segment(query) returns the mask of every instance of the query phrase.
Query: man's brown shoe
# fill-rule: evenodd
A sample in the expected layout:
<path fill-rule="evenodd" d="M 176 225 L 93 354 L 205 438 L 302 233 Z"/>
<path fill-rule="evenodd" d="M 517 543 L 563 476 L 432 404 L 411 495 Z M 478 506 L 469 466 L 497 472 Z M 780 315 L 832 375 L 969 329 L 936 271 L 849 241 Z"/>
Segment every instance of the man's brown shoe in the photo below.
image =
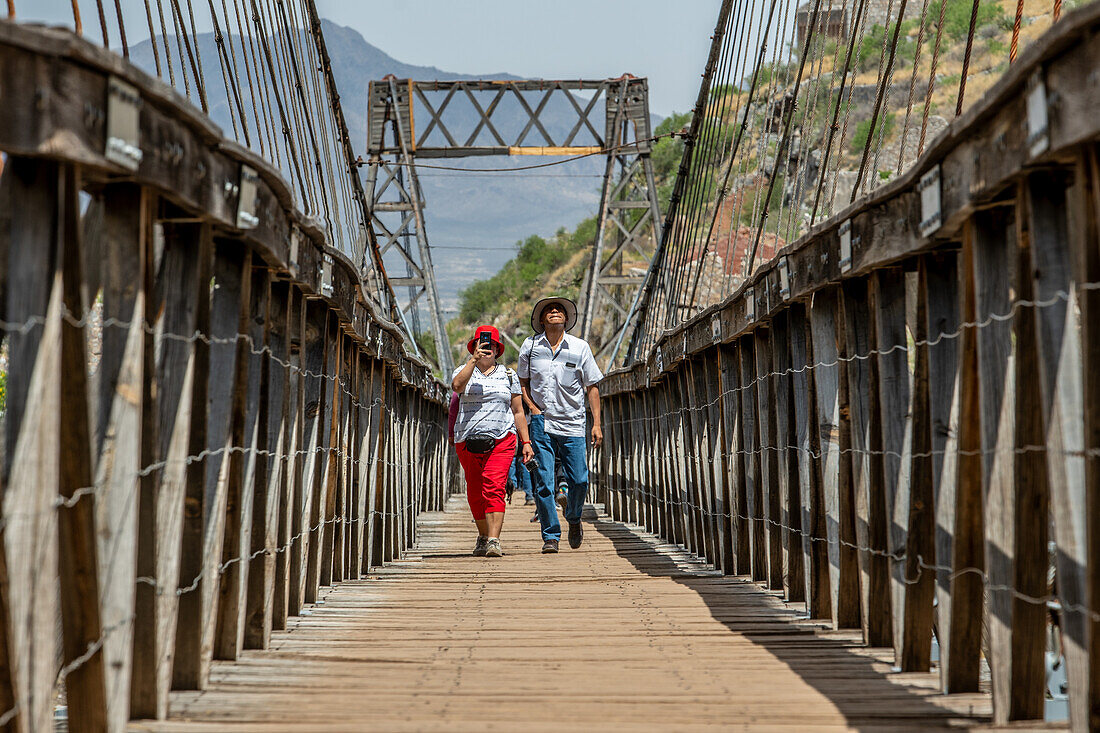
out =
<path fill-rule="evenodd" d="M 583 540 L 583 528 L 580 522 L 569 523 L 568 540 L 570 548 L 575 549 L 580 548 Z"/>
<path fill-rule="evenodd" d="M 559 549 L 559 540 L 550 539 L 545 541 L 542 550 L 542 554 L 551 554 L 558 553 Z"/>

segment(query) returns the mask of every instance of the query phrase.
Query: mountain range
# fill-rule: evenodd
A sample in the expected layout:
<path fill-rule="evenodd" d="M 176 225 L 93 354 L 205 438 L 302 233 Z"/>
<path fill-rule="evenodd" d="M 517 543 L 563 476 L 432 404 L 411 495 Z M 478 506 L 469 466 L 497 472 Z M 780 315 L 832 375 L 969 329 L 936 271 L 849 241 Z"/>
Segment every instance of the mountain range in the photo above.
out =
<path fill-rule="evenodd" d="M 520 158 L 492 157 L 422 161 L 448 170 L 417 166 L 425 203 L 425 228 L 429 235 L 440 297 L 446 312 L 454 311 L 460 290 L 475 280 L 492 276 L 512 255 L 516 242 L 532 234 L 549 235 L 563 227 L 571 228 L 596 211 L 604 164 L 600 155 L 535 170 L 489 173 L 469 169 L 528 167 L 557 159 L 524 157 Z M 466 74 L 403 63 L 370 44 L 357 30 L 322 20 L 322 27 L 355 153 L 366 158 L 366 135 L 368 84 L 387 75 L 420 80 L 486 79 L 519 79 L 507 73 Z M 218 54 L 213 34 L 207 33 L 196 37 L 197 55 L 202 58 L 211 117 L 229 136 L 234 131 L 224 83 L 216 61 Z M 576 123 L 576 114 L 565 98 L 555 95 L 539 117 L 552 136 L 561 136 Z M 452 132 L 467 134 L 477 122 L 472 106 L 457 101 L 447 108 L 446 121 Z M 517 105 L 502 104 L 492 118 L 503 134 L 526 125 L 529 116 Z M 153 74 L 156 70 L 149 40 L 131 47 L 131 60 Z M 591 123 L 598 129 L 603 129 L 603 101 L 592 110 Z M 230 36 L 227 43 L 234 46 L 242 69 L 244 63 L 239 36 Z M 386 266 L 396 268 L 398 260 L 390 254 Z M 526 142 L 544 144 L 535 132 Z M 419 131 L 427 124 L 420 118 L 415 125 Z M 302 43 L 310 42 L 303 32 Z M 247 109 L 250 99 L 242 100 Z"/>

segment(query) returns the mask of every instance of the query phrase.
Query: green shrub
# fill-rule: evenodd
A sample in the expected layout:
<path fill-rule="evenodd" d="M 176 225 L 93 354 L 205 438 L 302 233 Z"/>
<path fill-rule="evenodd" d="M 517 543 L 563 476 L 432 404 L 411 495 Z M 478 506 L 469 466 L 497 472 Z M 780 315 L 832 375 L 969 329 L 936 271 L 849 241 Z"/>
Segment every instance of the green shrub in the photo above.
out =
<path fill-rule="evenodd" d="M 871 120 L 867 119 L 859 122 L 857 125 L 850 144 L 850 149 L 852 153 L 861 154 L 866 146 L 871 129 Z M 880 117 L 876 135 L 881 138 L 885 138 L 891 131 L 894 125 L 894 114 L 888 114 Z"/>
<path fill-rule="evenodd" d="M 896 23 L 892 23 L 887 27 L 877 24 L 865 35 L 859 47 L 856 60 L 857 68 L 861 71 L 866 71 L 878 68 L 881 59 L 885 65 L 882 54 L 883 44 L 887 44 L 886 52 L 888 60 L 890 51 L 889 44 L 895 31 Z M 915 56 L 916 46 L 916 40 L 909 37 L 909 33 L 915 26 L 916 20 L 910 20 L 903 23 L 899 37 L 894 63 L 894 68 L 902 68 L 911 64 Z"/>
<path fill-rule="evenodd" d="M 657 178 L 675 175 L 683 154 L 683 140 L 679 138 L 662 138 L 655 143 L 651 152 L 651 159 L 654 169 L 654 173 Z M 659 136 L 680 130 L 688 125 L 691 119 L 691 113 L 678 114 L 674 113 L 659 123 L 654 135 Z"/>
<path fill-rule="evenodd" d="M 946 4 L 944 27 L 943 32 L 950 39 L 954 40 L 965 39 L 968 34 L 973 6 L 972 0 L 944 0 Z M 990 23 L 1000 22 L 1005 14 L 1000 5 L 994 0 L 978 0 L 979 4 L 975 29 Z"/>

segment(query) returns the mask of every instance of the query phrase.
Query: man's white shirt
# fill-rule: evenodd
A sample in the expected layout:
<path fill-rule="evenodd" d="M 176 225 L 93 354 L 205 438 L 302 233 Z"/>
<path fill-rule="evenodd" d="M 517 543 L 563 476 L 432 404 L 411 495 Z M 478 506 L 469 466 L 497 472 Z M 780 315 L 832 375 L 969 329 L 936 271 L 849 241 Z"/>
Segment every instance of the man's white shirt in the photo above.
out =
<path fill-rule="evenodd" d="M 586 427 L 585 410 L 585 393 L 587 388 L 599 382 L 604 377 L 596 363 L 588 343 L 582 339 L 565 334 L 555 351 L 544 333 L 535 335 L 525 340 L 520 350 L 517 370 L 519 378 L 530 380 L 530 395 L 545 417 L 545 431 L 549 433 L 566 436 L 584 436 Z"/>

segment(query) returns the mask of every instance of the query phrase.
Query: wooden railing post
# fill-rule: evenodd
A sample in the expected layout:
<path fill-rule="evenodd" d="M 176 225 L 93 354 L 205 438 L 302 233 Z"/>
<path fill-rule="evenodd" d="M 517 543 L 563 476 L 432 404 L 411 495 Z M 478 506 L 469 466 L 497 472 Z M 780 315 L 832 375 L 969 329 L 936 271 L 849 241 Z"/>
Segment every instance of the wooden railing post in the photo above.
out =
<path fill-rule="evenodd" d="M 728 504 L 726 490 L 725 460 L 722 454 L 722 421 L 719 378 L 719 348 L 713 347 L 700 362 L 696 375 L 697 400 L 704 406 L 705 433 L 706 437 L 704 466 L 706 470 L 710 511 L 708 526 L 713 545 L 713 555 L 711 560 L 715 567 L 726 573 L 731 572 L 732 556 L 728 533 Z"/>
<path fill-rule="evenodd" d="M 779 523 L 781 512 L 779 477 L 779 450 L 775 415 L 777 379 L 773 369 L 770 326 L 756 329 L 753 333 L 755 359 L 756 393 L 758 420 L 757 438 L 760 446 L 760 483 L 758 516 L 766 540 L 759 549 L 766 551 L 765 568 L 768 588 L 775 590 L 784 590 L 784 567 L 782 557 L 782 533 Z"/>
<path fill-rule="evenodd" d="M 1019 355 L 1034 353 L 1034 326 L 1021 334 L 1032 314 L 1004 318 L 1013 312 L 1013 295 L 1019 298 L 1031 293 L 1030 278 L 1019 276 L 1019 251 L 1026 253 L 1026 243 L 1020 243 L 1012 208 L 1000 208 L 975 214 L 973 243 L 977 322 L 984 324 L 978 330 L 986 568 L 988 585 L 989 652 L 995 721 L 1001 722 L 1042 717 L 1044 667 L 1042 656 L 1046 609 L 1019 600 L 1012 591 L 1018 587 L 1017 567 L 1035 567 L 1035 562 L 1046 555 L 1047 497 L 1045 474 L 1033 472 L 1036 456 L 1042 467 L 1043 456 L 1032 449 L 1017 452 L 1029 445 L 1019 422 L 1038 418 L 1039 404 L 1029 400 L 1033 371 L 1021 377 Z M 1023 477 L 1030 482 L 1025 488 L 1019 485 Z M 1027 526 L 1020 525 L 1025 513 Z"/>
<path fill-rule="evenodd" d="M 839 344 L 838 291 L 831 289 L 815 293 L 810 315 L 814 357 L 813 372 L 819 428 L 819 446 L 828 543 L 832 620 L 836 628 L 857 628 L 861 625 L 858 567 L 851 472 L 848 386 L 846 372 L 846 353 Z"/>
<path fill-rule="evenodd" d="M 1086 482 L 1085 415 L 1094 405 L 1086 400 L 1082 353 L 1082 313 L 1078 278 L 1082 275 L 1097 283 L 1096 254 L 1086 252 L 1097 243 L 1094 229 L 1096 212 L 1081 204 L 1081 194 L 1068 195 L 1067 184 L 1080 189 L 1090 185 L 1087 169 L 1083 164 L 1076 171 L 1076 181 L 1063 172 L 1045 171 L 1030 174 L 1025 188 L 1030 271 L 1034 273 L 1034 298 L 1045 305 L 1035 308 L 1029 326 L 1034 330 L 1036 342 L 1028 366 L 1037 365 L 1041 388 L 1041 424 L 1028 423 L 1033 440 L 1046 446 L 1050 506 L 1057 549 L 1055 560 L 1057 594 L 1065 608 L 1060 614 L 1063 650 L 1069 687 L 1071 725 L 1076 729 L 1088 729 L 1091 715 L 1100 718 L 1100 709 L 1089 710 L 1089 622 L 1079 608 L 1087 606 L 1088 550 L 1087 492 L 1090 485 L 1094 494 L 1100 487 Z M 1044 565 L 1022 567 L 1017 574 L 1033 596 L 1046 596 Z M 1100 558 L 1094 555 L 1091 562 L 1100 564 Z M 1071 214 L 1073 198 L 1077 204 Z M 1092 271 L 1086 269 L 1091 259 Z"/>
<path fill-rule="evenodd" d="M 153 226 L 152 194 L 135 184 L 120 184 L 103 190 L 103 244 L 98 261 L 84 260 L 98 270 L 97 277 L 88 280 L 102 283 L 103 319 L 119 325 L 103 328 L 97 381 L 96 452 L 95 484 L 101 495 L 96 502 L 96 522 L 99 539 L 102 621 L 104 628 L 113 630 L 104 645 L 109 730 L 121 730 L 130 716 L 134 659 L 136 578 L 139 574 L 138 531 L 143 462 L 143 411 L 153 407 L 143 400 L 144 386 L 152 374 L 152 360 L 145 357 L 152 340 L 145 328 L 151 279 Z M 156 448 L 149 441 L 144 450 Z M 91 284 L 87 296 L 94 297 Z M 149 439 L 155 441 L 155 429 Z"/>
<path fill-rule="evenodd" d="M 772 318 L 772 368 L 775 372 L 775 395 L 774 412 L 776 448 L 778 464 L 779 508 L 778 518 L 782 548 L 785 597 L 791 602 L 806 601 L 806 595 L 802 542 L 802 518 L 798 468 L 797 440 L 791 392 L 792 382 L 788 314 L 785 310 Z"/>
<path fill-rule="evenodd" d="M 879 402 L 878 358 L 871 354 L 875 344 L 876 310 L 870 300 L 874 295 L 866 279 L 858 278 L 843 283 L 841 303 L 843 311 L 846 351 L 851 359 L 846 366 L 849 389 L 849 415 L 852 474 L 859 556 L 863 636 L 866 643 L 877 648 L 893 646 L 890 571 L 888 536 L 890 521 L 886 508 L 886 494 L 884 487 L 881 418 Z"/>
<path fill-rule="evenodd" d="M 961 272 L 955 253 L 931 254 L 921 261 L 922 287 L 926 300 L 926 332 L 929 340 L 928 355 L 929 412 L 932 461 L 932 482 L 936 512 L 936 635 L 939 643 L 941 684 L 945 693 L 978 691 L 982 629 L 982 605 L 984 589 L 981 576 L 974 572 L 954 573 L 954 569 L 983 568 L 980 417 L 976 332 L 973 326 L 962 327 L 963 322 L 974 323 L 974 297 L 970 235 L 965 235 Z"/>
<path fill-rule="evenodd" d="M 285 542 L 279 531 L 286 510 L 287 472 L 287 454 L 289 450 L 289 369 L 284 366 L 289 360 L 290 292 L 286 283 L 270 282 L 269 298 L 265 322 L 267 331 L 266 338 L 268 352 L 258 358 L 266 375 L 261 400 L 265 403 L 264 418 L 257 426 L 258 442 L 267 451 L 267 455 L 256 455 L 255 490 L 253 503 L 246 605 L 243 645 L 247 649 L 264 649 L 268 647 L 276 614 L 285 615 L 285 610 L 275 611 L 278 606 L 285 608 L 281 597 L 276 604 L 277 564 L 287 553 L 276 551 Z"/>
<path fill-rule="evenodd" d="M 11 247 L 8 253 L 5 320 L 29 326 L 7 333 L 9 352 L 2 487 L 7 580 L 6 610 L 10 626 L 6 631 L 11 657 L 12 697 L 17 716 L 14 727 L 22 731 L 46 730 L 52 723 L 52 696 L 58 651 L 55 627 L 60 611 L 56 580 L 58 569 L 58 518 L 52 503 L 58 495 L 61 447 L 59 439 L 62 294 L 57 279 L 60 274 L 57 253 L 60 211 L 60 168 L 54 163 L 10 158 L 4 173 L 13 212 L 21 212 L 11 220 Z M 97 657 L 99 685 L 103 684 L 101 655 Z"/>
<path fill-rule="evenodd" d="M 750 334 L 739 341 L 740 366 L 742 449 L 744 456 L 745 504 L 740 508 L 747 520 L 748 530 L 748 559 L 752 580 L 767 580 L 766 530 L 764 520 L 758 408 L 761 386 L 767 382 L 756 380 L 755 349 L 754 337 Z"/>
<path fill-rule="evenodd" d="M 807 610 L 811 618 L 832 618 L 831 591 L 831 577 L 829 572 L 826 515 L 819 430 L 817 390 L 814 371 L 810 366 L 815 363 L 806 308 L 802 303 L 793 303 L 790 309 L 790 335 L 795 445 L 797 450 L 800 496 L 803 560 L 805 568 Z"/>
<path fill-rule="evenodd" d="M 217 601 L 214 658 L 236 660 L 244 646 L 246 608 L 254 529 L 263 532 L 265 501 L 260 501 L 259 516 L 255 515 L 257 497 L 266 497 L 268 478 L 268 412 L 271 408 L 268 398 L 268 332 L 271 315 L 269 309 L 270 284 L 267 270 L 257 259 L 241 276 L 250 280 L 249 297 L 239 333 L 237 355 L 242 376 L 239 399 L 243 399 L 243 409 L 237 416 L 240 426 L 235 437 L 239 438 L 226 498 L 224 538 L 221 553 L 224 570 L 221 574 Z"/>

